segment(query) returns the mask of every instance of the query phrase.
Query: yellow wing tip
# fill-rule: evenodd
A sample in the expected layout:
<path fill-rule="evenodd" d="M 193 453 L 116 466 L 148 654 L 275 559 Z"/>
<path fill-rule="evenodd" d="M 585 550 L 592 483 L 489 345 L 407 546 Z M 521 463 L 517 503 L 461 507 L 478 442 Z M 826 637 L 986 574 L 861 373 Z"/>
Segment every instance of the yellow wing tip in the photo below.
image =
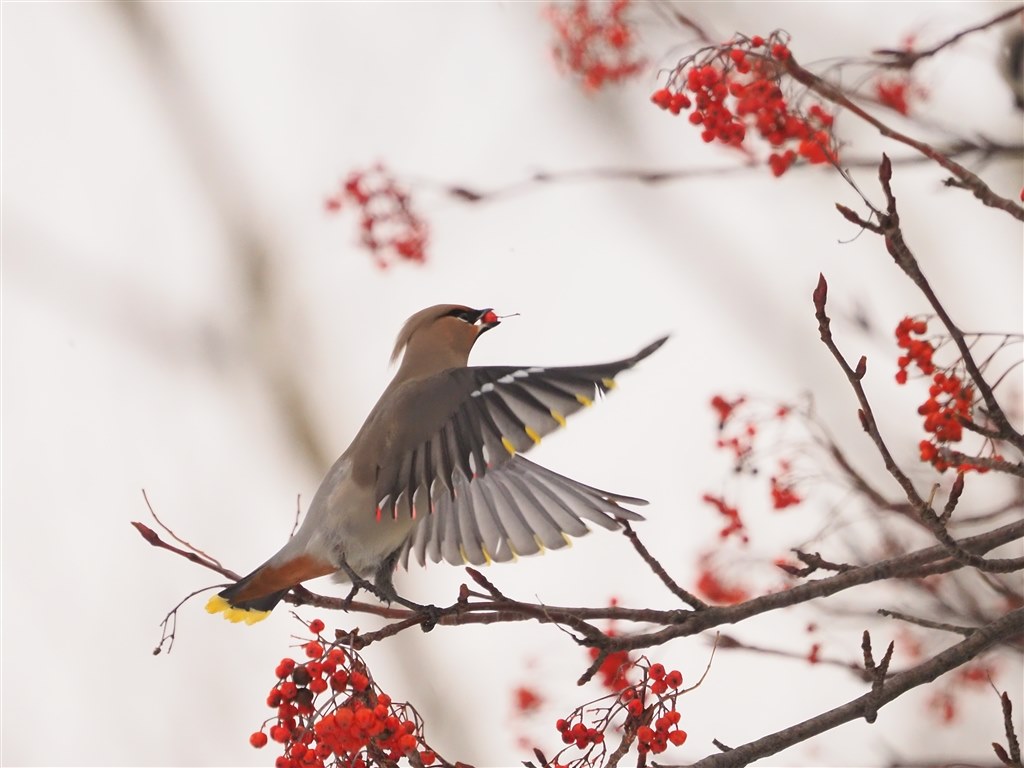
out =
<path fill-rule="evenodd" d="M 553 419 L 558 423 L 560 427 L 566 427 L 566 419 L 564 415 L 555 409 L 551 409 L 550 413 Z"/>
<path fill-rule="evenodd" d="M 580 394 L 576 394 L 575 397 L 577 401 L 586 407 L 590 407 L 593 403 L 592 399 L 584 395 Z"/>
<path fill-rule="evenodd" d="M 509 454 L 514 456 L 516 453 L 516 449 L 512 442 L 506 437 L 502 436 L 501 439 L 502 444 L 508 452 Z"/>
<path fill-rule="evenodd" d="M 527 435 L 535 444 L 539 444 L 541 441 L 541 437 L 537 431 L 527 425 L 524 430 Z"/>
<path fill-rule="evenodd" d="M 223 613 L 225 619 L 233 623 L 245 622 L 248 626 L 267 618 L 271 612 L 252 609 L 246 609 L 233 606 L 225 599 L 219 595 L 215 595 L 206 603 L 206 611 L 212 614 Z"/>

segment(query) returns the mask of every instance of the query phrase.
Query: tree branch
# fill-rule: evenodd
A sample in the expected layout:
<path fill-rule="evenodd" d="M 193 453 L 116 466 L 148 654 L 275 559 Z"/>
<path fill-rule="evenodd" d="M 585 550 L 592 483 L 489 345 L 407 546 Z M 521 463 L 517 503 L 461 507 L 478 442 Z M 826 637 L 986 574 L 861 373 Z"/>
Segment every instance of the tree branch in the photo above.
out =
<path fill-rule="evenodd" d="M 880 687 L 845 704 L 785 729 L 733 748 L 727 752 L 709 756 L 693 764 L 692 768 L 738 768 L 781 751 L 845 723 L 864 717 L 872 708 L 878 709 L 911 689 L 931 682 L 943 674 L 962 665 L 995 644 L 1014 636 L 1024 631 L 1024 607 L 1011 612 L 999 619 L 975 630 L 968 638 L 911 669 L 892 675 Z"/>

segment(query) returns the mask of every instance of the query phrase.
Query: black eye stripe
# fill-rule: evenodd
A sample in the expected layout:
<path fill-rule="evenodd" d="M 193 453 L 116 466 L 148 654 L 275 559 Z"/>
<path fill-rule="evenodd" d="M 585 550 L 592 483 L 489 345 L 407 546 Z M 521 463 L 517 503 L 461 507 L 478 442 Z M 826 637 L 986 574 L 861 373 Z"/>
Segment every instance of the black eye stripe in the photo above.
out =
<path fill-rule="evenodd" d="M 480 311 L 456 309 L 449 311 L 446 316 L 456 317 L 468 323 L 472 324 L 476 322 L 480 315 Z"/>

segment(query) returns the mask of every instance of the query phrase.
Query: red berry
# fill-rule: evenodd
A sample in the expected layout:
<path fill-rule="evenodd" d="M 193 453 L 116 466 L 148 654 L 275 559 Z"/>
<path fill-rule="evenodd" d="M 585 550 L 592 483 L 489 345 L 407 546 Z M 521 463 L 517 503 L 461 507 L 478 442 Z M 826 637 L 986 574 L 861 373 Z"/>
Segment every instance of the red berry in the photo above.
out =
<path fill-rule="evenodd" d="M 651 101 L 662 109 L 667 109 L 673 96 L 667 88 L 663 88 L 654 92 L 651 96 Z"/>
<path fill-rule="evenodd" d="M 316 659 L 322 657 L 324 652 L 323 647 L 320 643 L 314 641 L 307 643 L 304 647 L 304 649 L 306 656 L 312 659 Z"/>
<path fill-rule="evenodd" d="M 268 738 L 266 734 L 261 731 L 255 732 L 250 736 L 249 741 L 252 746 L 256 748 L 262 748 L 267 744 Z"/>
<path fill-rule="evenodd" d="M 318 634 L 324 630 L 325 626 L 324 622 L 319 619 L 315 619 L 309 623 L 309 627 L 310 631 Z"/>
<path fill-rule="evenodd" d="M 331 675 L 330 680 L 330 685 L 333 691 L 342 692 L 348 683 L 348 674 L 343 670 L 341 670 Z"/>
<path fill-rule="evenodd" d="M 676 730 L 668 735 L 669 741 L 675 746 L 680 746 L 687 740 L 687 732 L 680 730 Z"/>
<path fill-rule="evenodd" d="M 349 681 L 355 691 L 360 692 L 365 691 L 369 684 L 369 679 L 364 674 L 357 672 L 353 672 L 350 677 Z"/>
<path fill-rule="evenodd" d="M 283 700 L 288 701 L 294 699 L 297 693 L 297 687 L 295 683 L 289 681 L 285 681 L 279 687 L 280 695 Z"/>

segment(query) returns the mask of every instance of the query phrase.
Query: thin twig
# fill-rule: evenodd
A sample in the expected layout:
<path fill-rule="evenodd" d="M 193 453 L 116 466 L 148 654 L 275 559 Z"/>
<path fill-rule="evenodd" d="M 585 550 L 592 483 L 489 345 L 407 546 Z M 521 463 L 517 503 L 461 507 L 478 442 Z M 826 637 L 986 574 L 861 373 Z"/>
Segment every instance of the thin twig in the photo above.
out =
<path fill-rule="evenodd" d="M 926 143 L 912 138 L 892 128 L 873 116 L 853 101 L 838 87 L 797 64 L 791 56 L 780 63 L 788 75 L 825 99 L 846 109 L 874 127 L 882 135 L 912 148 L 950 172 L 985 205 L 1005 211 L 1019 220 L 1024 221 L 1024 207 L 1009 199 L 996 194 L 982 179 L 946 154 Z"/>
<path fill-rule="evenodd" d="M 670 183 L 747 174 L 753 169 L 750 163 L 699 168 L 653 169 L 618 167 L 539 171 L 525 178 L 488 189 L 427 179 L 417 179 L 418 187 L 433 189 L 463 203 L 483 203 L 522 194 L 544 185 L 577 182 L 633 182 L 653 186 Z M 982 159 L 1001 157 L 1016 159 L 1024 157 L 1024 144 L 1003 144 L 987 140 L 975 142 L 965 140 L 936 150 L 947 157 L 959 157 L 976 154 Z M 875 168 L 878 162 L 876 156 L 866 157 L 843 157 L 844 168 Z M 893 159 L 894 165 L 917 165 L 932 162 L 932 158 L 921 155 L 909 155 Z M 814 166 L 807 164 L 795 164 L 789 172 L 813 172 Z"/>
<path fill-rule="evenodd" d="M 627 521 L 621 521 L 623 533 L 644 561 L 659 578 L 668 589 L 681 600 L 696 610 L 707 608 L 708 604 L 679 585 L 671 577 L 657 559 L 653 557 Z"/>
<path fill-rule="evenodd" d="M 1020 743 L 1015 731 L 1012 714 L 1012 704 L 1007 693 L 1003 691 L 1000 696 L 1004 725 L 1004 729 L 1007 741 L 1009 761 L 1005 764 L 1019 768 L 1022 763 L 1022 757 Z"/>
<path fill-rule="evenodd" d="M 878 609 L 877 613 L 883 616 L 896 619 L 927 628 L 940 630 L 955 633 L 965 637 L 970 636 L 977 628 L 957 625 L 925 619 L 900 612 L 886 609 Z"/>
<path fill-rule="evenodd" d="M 142 494 L 149 513 L 159 526 L 170 536 L 176 541 L 193 552 L 218 566 L 222 566 L 221 562 L 204 551 L 196 547 L 189 542 L 182 539 L 161 520 L 157 515 L 148 497 L 146 490 L 142 488 Z"/>
<path fill-rule="evenodd" d="M 877 49 L 873 53 L 880 56 L 886 56 L 891 59 L 881 64 L 888 68 L 910 70 L 920 60 L 931 57 L 965 37 L 976 32 L 985 30 L 1010 19 L 1024 11 L 1024 6 L 1017 6 L 1001 13 L 989 20 L 962 30 L 930 48 L 918 51 L 903 49 Z"/>
<path fill-rule="evenodd" d="M 1018 609 L 980 628 L 969 637 L 915 667 L 890 676 L 878 692 L 870 692 L 835 708 L 797 724 L 734 748 L 727 753 L 711 755 L 693 764 L 692 768 L 738 768 L 777 753 L 789 747 L 832 729 L 844 723 L 863 717 L 870 707 L 880 708 L 913 688 L 932 682 L 936 678 L 974 658 L 991 646 L 1024 631 L 1024 609 Z"/>

